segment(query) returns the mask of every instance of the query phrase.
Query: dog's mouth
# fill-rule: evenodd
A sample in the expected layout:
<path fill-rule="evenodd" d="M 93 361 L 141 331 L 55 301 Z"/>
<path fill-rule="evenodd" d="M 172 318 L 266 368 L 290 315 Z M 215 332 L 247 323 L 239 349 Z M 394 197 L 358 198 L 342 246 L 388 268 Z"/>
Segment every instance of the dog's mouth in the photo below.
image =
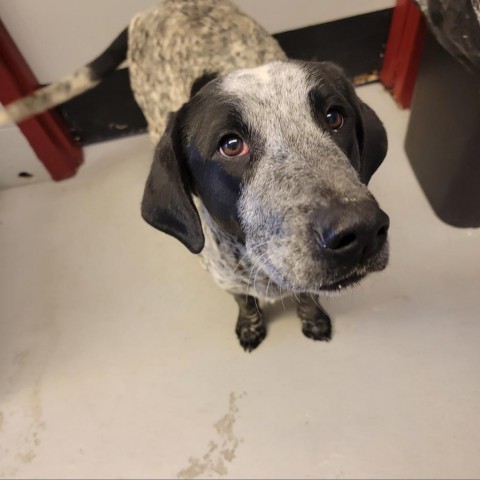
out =
<path fill-rule="evenodd" d="M 356 265 L 352 268 L 346 269 L 339 266 L 331 270 L 330 274 L 326 275 L 322 269 L 318 270 L 318 265 L 312 265 L 311 270 L 307 267 L 305 279 L 297 278 L 292 275 L 290 270 L 281 268 L 275 265 L 269 258 L 264 256 L 258 265 L 272 281 L 282 289 L 300 293 L 333 294 L 339 294 L 357 285 L 367 276 L 372 273 L 384 270 L 388 263 L 388 244 L 385 244 L 381 251 L 364 263 Z"/>
<path fill-rule="evenodd" d="M 323 293 L 339 293 L 346 289 L 350 287 L 356 286 L 363 278 L 365 278 L 368 272 L 363 273 L 354 273 L 346 277 L 332 283 L 328 283 L 320 287 L 319 291 Z"/>
<path fill-rule="evenodd" d="M 338 279 L 338 275 L 335 280 L 329 281 L 330 280 L 324 281 L 320 284 L 315 284 L 315 282 L 305 285 L 300 285 L 293 282 L 291 280 L 286 274 L 276 267 L 269 261 L 262 269 L 276 284 L 285 289 L 300 293 L 341 293 L 347 289 L 355 286 L 371 272 L 368 268 L 363 268 L 359 271 L 355 271 L 347 274 Z"/>
<path fill-rule="evenodd" d="M 388 263 L 389 254 L 388 243 L 386 243 L 380 251 L 373 257 L 363 264 L 357 265 L 355 269 L 338 277 L 331 280 L 325 280 L 322 285 L 318 289 L 320 293 L 340 293 L 346 289 L 355 286 L 371 273 L 378 272 L 384 270 Z"/>

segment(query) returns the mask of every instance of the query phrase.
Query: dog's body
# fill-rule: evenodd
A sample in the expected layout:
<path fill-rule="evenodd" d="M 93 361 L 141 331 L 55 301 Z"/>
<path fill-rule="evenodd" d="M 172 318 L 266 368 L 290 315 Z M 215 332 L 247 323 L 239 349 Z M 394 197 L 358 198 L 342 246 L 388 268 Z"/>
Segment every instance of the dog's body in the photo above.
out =
<path fill-rule="evenodd" d="M 329 340 L 331 332 L 330 319 L 317 302 L 318 294 L 336 292 L 358 282 L 368 273 L 384 269 L 388 259 L 387 231 L 389 221 L 365 185 L 386 155 L 386 133 L 373 111 L 358 99 L 351 85 L 339 69 L 331 64 L 279 61 L 255 68 L 236 71 L 209 81 L 177 112 L 171 115 L 166 131 L 158 145 L 142 204 L 142 216 L 154 227 L 176 237 L 194 253 L 201 253 L 205 264 L 220 285 L 235 296 L 241 310 L 236 331 L 245 350 L 254 349 L 264 338 L 266 331 L 257 299 L 275 300 L 285 294 L 295 293 L 299 300 L 298 312 L 303 322 L 303 333 L 314 339 Z"/>
<path fill-rule="evenodd" d="M 179 239 L 190 251 L 201 254 L 205 266 L 219 285 L 235 297 L 240 310 L 236 331 L 241 344 L 248 352 L 256 348 L 267 334 L 258 300 L 273 301 L 291 293 L 296 295 L 304 335 L 317 340 L 330 340 L 331 321 L 318 302 L 318 295 L 339 291 L 357 282 L 370 272 L 382 270 L 388 262 L 388 219 L 365 186 L 386 155 L 387 141 L 383 126 L 371 109 L 358 99 L 353 88 L 339 69 L 331 64 L 287 61 L 281 49 L 270 35 L 227 0 L 164 0 L 158 7 L 135 17 L 128 28 L 101 57 L 78 72 L 92 85 L 127 56 L 133 92 L 147 119 L 152 140 L 157 146 L 142 203 L 142 216 L 152 226 Z M 16 105 L 31 113 L 52 101 L 58 103 L 59 97 L 38 94 L 36 107 Z M 62 96 L 73 83 L 67 81 L 62 90 Z M 6 111 L 16 119 L 14 106 Z M 50 85 L 50 92 L 59 92 Z"/>

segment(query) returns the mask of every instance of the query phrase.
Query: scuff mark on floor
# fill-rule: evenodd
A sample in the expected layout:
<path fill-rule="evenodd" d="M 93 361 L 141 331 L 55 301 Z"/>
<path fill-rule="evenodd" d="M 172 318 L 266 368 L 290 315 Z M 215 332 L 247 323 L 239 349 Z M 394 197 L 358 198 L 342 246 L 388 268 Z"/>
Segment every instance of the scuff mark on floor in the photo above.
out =
<path fill-rule="evenodd" d="M 193 479 L 206 476 L 212 477 L 213 475 L 224 476 L 228 473 L 227 465 L 234 460 L 238 446 L 242 440 L 235 435 L 234 428 L 239 410 L 237 404 L 237 400 L 246 394 L 238 395 L 232 391 L 229 398 L 229 409 L 227 413 L 217 421 L 214 425 L 218 438 L 209 442 L 206 453 L 200 458 L 190 457 L 188 466 L 180 471 L 176 477 L 180 479 Z"/>
<path fill-rule="evenodd" d="M 25 444 L 22 450 L 17 453 L 17 459 L 24 464 L 31 463 L 37 456 L 36 450 L 40 443 L 40 433 L 45 427 L 45 422 L 42 421 L 42 416 L 43 412 L 41 400 L 41 383 L 39 379 L 35 384 L 29 396 L 31 423 L 30 431 L 25 438 Z"/>
<path fill-rule="evenodd" d="M 45 427 L 45 423 L 43 420 L 42 391 L 42 384 L 40 378 L 33 383 L 29 392 L 26 392 L 25 396 L 7 409 L 0 412 L 0 430 L 3 430 L 0 445 L 0 455 L 4 459 L 3 466 L 4 470 L 0 471 L 0 478 L 12 478 L 17 477 L 23 465 L 31 464 L 37 458 L 37 450 L 41 443 L 41 434 Z"/>

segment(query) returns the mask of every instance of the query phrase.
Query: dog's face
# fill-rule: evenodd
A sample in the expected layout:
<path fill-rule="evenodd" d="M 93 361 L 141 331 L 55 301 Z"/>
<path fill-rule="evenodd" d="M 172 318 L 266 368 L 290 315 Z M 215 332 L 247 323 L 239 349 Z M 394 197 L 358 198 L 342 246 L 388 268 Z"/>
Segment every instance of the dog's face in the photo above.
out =
<path fill-rule="evenodd" d="M 244 244 L 252 261 L 283 289 L 309 292 L 334 291 L 355 283 L 368 273 L 385 268 L 388 260 L 387 230 L 389 221 L 365 186 L 386 155 L 387 142 L 384 128 L 372 110 L 360 101 L 351 85 L 338 68 L 329 63 L 310 63 L 289 61 L 272 63 L 258 68 L 238 71 L 211 81 L 201 88 L 182 109 L 171 117 L 166 131 L 158 146 L 142 204 L 142 216 L 153 226 L 176 237 L 195 253 L 202 251 L 204 241 L 201 226 L 191 195 L 198 196 L 215 222 L 226 232 Z"/>

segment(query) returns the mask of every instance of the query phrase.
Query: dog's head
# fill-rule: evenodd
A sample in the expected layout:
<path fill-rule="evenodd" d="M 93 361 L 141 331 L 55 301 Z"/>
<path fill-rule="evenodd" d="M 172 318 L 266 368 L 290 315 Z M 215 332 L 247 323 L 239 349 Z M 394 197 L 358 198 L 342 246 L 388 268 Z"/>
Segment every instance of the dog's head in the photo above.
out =
<path fill-rule="evenodd" d="M 142 203 L 142 216 L 152 226 L 177 238 L 195 254 L 203 249 L 204 239 L 200 220 L 191 195 L 198 196 L 215 222 L 226 232 L 245 244 L 248 255 L 276 283 L 286 290 L 316 292 L 337 290 L 356 282 L 368 273 L 384 269 L 388 260 L 387 230 L 389 220 L 367 188 L 368 181 L 384 159 L 387 148 L 386 132 L 375 113 L 358 98 L 353 88 L 339 68 L 330 63 L 312 63 L 289 61 L 272 63 L 254 69 L 242 70 L 211 80 L 194 94 L 189 102 L 169 118 L 168 127 L 158 145 Z"/>

